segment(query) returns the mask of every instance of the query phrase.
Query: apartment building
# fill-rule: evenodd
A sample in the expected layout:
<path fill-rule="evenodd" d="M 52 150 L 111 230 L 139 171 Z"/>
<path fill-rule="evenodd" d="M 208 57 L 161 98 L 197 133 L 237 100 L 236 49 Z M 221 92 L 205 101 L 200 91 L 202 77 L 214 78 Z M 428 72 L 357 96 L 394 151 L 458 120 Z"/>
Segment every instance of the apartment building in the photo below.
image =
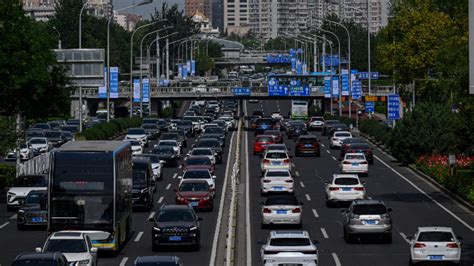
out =
<path fill-rule="evenodd" d="M 246 34 L 249 30 L 249 0 L 224 0 L 224 12 L 223 16 L 224 24 L 224 32 L 227 32 L 227 34 L 236 34 L 241 36 Z"/>
<path fill-rule="evenodd" d="M 54 16 L 55 12 L 55 8 L 56 2 L 55 0 L 22 0 L 22 5 L 24 10 L 27 15 L 31 17 L 37 21 L 44 21 L 42 22 L 48 21 L 50 17 Z"/>

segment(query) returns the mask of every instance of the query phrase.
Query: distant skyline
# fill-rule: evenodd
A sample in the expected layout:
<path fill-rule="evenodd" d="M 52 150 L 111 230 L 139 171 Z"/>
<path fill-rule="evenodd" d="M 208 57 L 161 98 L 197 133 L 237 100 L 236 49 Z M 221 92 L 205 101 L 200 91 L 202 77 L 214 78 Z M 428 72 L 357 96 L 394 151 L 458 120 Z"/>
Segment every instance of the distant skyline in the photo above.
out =
<path fill-rule="evenodd" d="M 168 3 L 170 7 L 171 6 L 175 4 L 178 4 L 178 6 L 181 10 L 184 9 L 184 1 L 186 0 L 153 0 L 153 3 L 143 6 L 132 9 L 128 9 L 120 13 L 126 13 L 137 14 L 143 16 L 144 19 L 149 19 L 150 15 L 154 13 L 155 8 L 159 8 L 164 3 Z M 119 9 L 138 2 L 143 1 L 141 0 L 110 0 L 113 1 L 114 9 Z"/>

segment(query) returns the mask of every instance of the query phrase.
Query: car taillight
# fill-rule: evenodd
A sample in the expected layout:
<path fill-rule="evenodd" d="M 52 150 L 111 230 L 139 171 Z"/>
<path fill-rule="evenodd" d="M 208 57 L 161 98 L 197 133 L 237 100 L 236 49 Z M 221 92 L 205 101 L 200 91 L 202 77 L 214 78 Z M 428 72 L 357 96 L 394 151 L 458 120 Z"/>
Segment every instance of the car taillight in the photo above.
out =
<path fill-rule="evenodd" d="M 296 208 L 292 210 L 292 213 L 301 213 L 301 209 L 300 208 Z"/>
<path fill-rule="evenodd" d="M 372 154 L 373 153 L 372 150 L 367 150 L 366 153 L 368 154 Z"/>
<path fill-rule="evenodd" d="M 348 161 L 343 161 L 343 164 L 352 164 Z"/>
<path fill-rule="evenodd" d="M 263 182 L 266 183 L 270 183 L 271 181 L 267 179 L 264 179 Z"/>
<path fill-rule="evenodd" d="M 287 183 L 293 183 L 293 180 L 291 179 L 289 179 L 284 181 Z"/>
<path fill-rule="evenodd" d="M 355 187 L 354 190 L 359 191 L 363 191 L 364 189 L 364 187 Z"/>
<path fill-rule="evenodd" d="M 270 162 L 270 160 L 266 159 L 264 159 L 263 162 L 263 164 L 269 164 Z"/>
<path fill-rule="evenodd" d="M 369 163 L 366 161 L 362 161 L 364 162 L 360 162 L 360 164 L 364 165 Z"/>
<path fill-rule="evenodd" d="M 351 145 L 345 144 L 343 147 L 343 149 L 348 149 L 350 146 Z"/>
<path fill-rule="evenodd" d="M 449 243 L 445 246 L 448 248 L 459 248 L 458 244 L 456 243 Z"/>
<path fill-rule="evenodd" d="M 271 210 L 268 208 L 264 208 L 263 211 L 263 213 L 271 213 Z"/>
<path fill-rule="evenodd" d="M 336 191 L 340 189 L 339 187 L 330 187 L 329 190 L 332 191 Z"/>
<path fill-rule="evenodd" d="M 421 243 L 415 243 L 414 248 L 424 248 L 427 246 L 425 244 Z"/>
<path fill-rule="evenodd" d="M 290 163 L 290 160 L 288 159 L 286 159 L 282 162 L 285 163 Z"/>

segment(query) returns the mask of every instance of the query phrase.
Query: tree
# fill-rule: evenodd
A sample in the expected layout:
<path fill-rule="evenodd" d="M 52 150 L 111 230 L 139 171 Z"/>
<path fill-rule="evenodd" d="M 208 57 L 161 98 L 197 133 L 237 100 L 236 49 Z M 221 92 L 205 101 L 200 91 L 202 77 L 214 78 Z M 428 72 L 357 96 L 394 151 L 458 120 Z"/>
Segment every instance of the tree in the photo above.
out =
<path fill-rule="evenodd" d="M 51 49 L 55 47 L 56 42 L 53 33 L 44 24 L 36 22 L 25 15 L 19 0 L 5 0 L 0 2 L 0 58 L 0 103 L 0 113 L 9 116 L 22 114 L 30 118 L 43 118 L 49 116 L 62 115 L 69 112 L 69 101 L 70 89 L 65 70 L 57 64 L 55 56 Z"/>

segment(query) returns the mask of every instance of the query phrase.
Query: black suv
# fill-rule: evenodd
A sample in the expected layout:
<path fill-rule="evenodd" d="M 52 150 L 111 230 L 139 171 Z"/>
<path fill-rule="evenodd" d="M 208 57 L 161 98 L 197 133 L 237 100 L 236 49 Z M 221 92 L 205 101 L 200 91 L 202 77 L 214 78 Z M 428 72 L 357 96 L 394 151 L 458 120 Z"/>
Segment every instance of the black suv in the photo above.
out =
<path fill-rule="evenodd" d="M 153 175 L 150 158 L 133 158 L 133 168 L 132 172 L 133 182 L 133 193 L 132 199 L 134 207 L 145 207 L 150 210 L 153 208 L 154 194 L 156 187 L 155 181 L 153 179 Z"/>
<path fill-rule="evenodd" d="M 201 245 L 200 242 L 200 222 L 202 219 L 198 217 L 192 207 L 187 205 L 163 205 L 155 216 L 149 219 L 154 222 L 152 230 L 152 251 L 158 251 L 159 246 L 177 246 L 190 245 L 199 251 Z"/>
<path fill-rule="evenodd" d="M 29 192 L 25 200 L 21 206 L 18 212 L 17 219 L 17 226 L 18 230 L 22 230 L 29 226 L 33 227 L 36 226 L 47 226 L 47 190 L 34 190 Z"/>

